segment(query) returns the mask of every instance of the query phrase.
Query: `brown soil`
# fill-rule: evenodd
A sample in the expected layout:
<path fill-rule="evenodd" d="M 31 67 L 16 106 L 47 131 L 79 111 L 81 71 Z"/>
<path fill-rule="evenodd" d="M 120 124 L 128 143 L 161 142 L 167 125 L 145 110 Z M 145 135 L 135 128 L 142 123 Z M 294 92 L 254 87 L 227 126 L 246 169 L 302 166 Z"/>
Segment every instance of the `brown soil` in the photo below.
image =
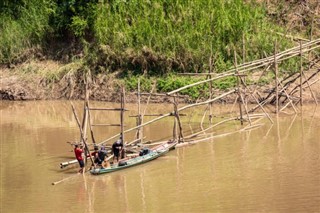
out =
<path fill-rule="evenodd" d="M 85 76 L 79 76 L 78 72 L 70 72 L 70 70 L 77 70 L 78 64 L 61 64 L 58 62 L 48 60 L 46 61 L 38 61 L 26 62 L 15 67 L 7 68 L 0 68 L 0 100 L 55 100 L 62 99 L 66 100 L 71 99 L 84 99 L 85 84 L 84 80 Z M 120 95 L 121 81 L 117 77 L 117 72 L 111 74 L 105 75 L 100 74 L 97 76 L 91 78 L 90 87 L 90 100 L 104 101 L 111 102 L 116 102 L 120 101 Z M 320 77 L 319 72 L 310 82 L 313 91 L 318 101 L 320 101 Z M 314 102 L 312 95 L 308 87 L 305 87 L 303 94 L 304 102 Z M 162 96 L 153 96 L 150 102 L 157 103 L 169 102 L 171 101 L 168 97 Z M 136 102 L 138 97 L 133 93 L 126 93 L 126 102 Z M 272 85 L 268 85 L 258 89 L 260 94 L 267 93 L 272 87 Z M 222 100 L 224 102 L 233 102 L 235 97 L 229 97 Z M 185 97 L 179 102 L 191 102 L 189 98 Z M 56 76 L 48 77 L 49 73 L 57 73 Z M 146 101 L 147 97 L 143 97 L 141 101 Z M 63 72 L 68 68 L 68 74 Z M 299 96 L 297 92 L 295 96 Z M 62 78 L 59 77 L 61 74 Z M 291 86 L 296 86 L 297 84 Z"/>

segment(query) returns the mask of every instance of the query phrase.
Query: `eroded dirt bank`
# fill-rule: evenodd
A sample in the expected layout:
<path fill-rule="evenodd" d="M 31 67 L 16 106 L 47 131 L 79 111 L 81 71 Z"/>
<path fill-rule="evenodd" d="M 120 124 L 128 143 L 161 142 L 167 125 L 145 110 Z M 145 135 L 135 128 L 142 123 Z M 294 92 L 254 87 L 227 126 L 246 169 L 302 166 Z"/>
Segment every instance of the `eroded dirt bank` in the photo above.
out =
<path fill-rule="evenodd" d="M 4 67 L 0 68 L 0 100 L 35 100 L 84 99 L 85 76 L 79 74 L 79 72 L 69 72 L 72 67 L 68 67 L 69 71 L 65 73 L 60 69 L 66 69 L 65 65 L 62 65 L 56 62 L 47 60 L 48 61 L 36 61 L 28 62 L 18 65 L 15 67 Z M 121 99 L 119 93 L 122 82 L 118 77 L 119 73 L 115 72 L 116 73 L 104 74 L 100 74 L 96 76 L 91 76 L 89 84 L 90 86 L 90 100 L 117 102 Z M 318 72 L 309 83 L 316 98 L 320 103 L 320 73 Z M 304 102 L 314 102 L 314 100 L 307 84 L 304 85 L 303 96 Z M 168 97 L 162 96 L 153 96 L 150 101 L 154 103 L 170 102 L 171 101 Z M 134 92 L 126 92 L 126 102 L 136 102 L 137 98 Z M 267 85 L 258 88 L 259 94 L 268 93 L 273 86 L 274 85 Z M 234 102 L 235 98 L 234 96 L 228 96 L 220 101 L 227 102 Z M 190 98 L 186 97 L 179 100 L 182 102 L 193 102 Z M 53 70 L 60 70 L 58 73 L 63 77 L 53 76 Z M 142 101 L 146 101 L 147 97 L 142 97 Z M 70 66 L 75 66 L 74 70 L 76 70 L 76 65 L 67 65 Z"/>

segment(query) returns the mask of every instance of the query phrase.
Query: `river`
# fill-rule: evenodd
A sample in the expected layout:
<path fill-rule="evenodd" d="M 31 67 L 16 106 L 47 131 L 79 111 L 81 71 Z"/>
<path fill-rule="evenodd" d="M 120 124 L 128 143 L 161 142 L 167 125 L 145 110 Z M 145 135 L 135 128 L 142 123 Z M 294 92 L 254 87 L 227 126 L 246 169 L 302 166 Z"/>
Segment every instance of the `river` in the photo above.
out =
<path fill-rule="evenodd" d="M 63 169 L 59 169 L 59 163 L 74 159 L 72 148 L 67 142 L 80 140 L 79 131 L 69 101 L 44 101 L 10 102 L 2 101 L 0 105 L 1 119 L 1 193 L 0 197 L 1 201 L 0 212 L 6 213 L 25 212 L 174 212 L 269 212 L 320 212 L 320 108 L 313 105 L 304 106 L 300 114 L 281 114 L 277 117 L 272 114 L 273 125 L 267 118 L 261 119 L 259 128 L 252 129 L 209 139 L 195 144 L 178 148 L 152 162 L 117 172 L 98 176 L 88 174 L 77 176 L 78 165 L 72 166 Z M 146 140 L 158 141 L 170 138 L 173 131 L 173 118 L 169 117 L 144 128 Z M 184 136 L 199 130 L 202 111 L 188 111 L 195 116 L 182 116 Z M 91 120 L 97 124 L 106 123 L 113 124 L 120 123 L 117 112 L 91 112 Z M 119 133 L 119 127 L 95 126 L 93 130 L 97 142 Z M 218 135 L 240 128 L 239 121 L 234 121 L 229 124 L 219 126 L 212 129 L 212 135 Z M 126 113 L 126 129 L 135 126 L 135 105 L 126 105 L 130 111 Z M 149 113 L 165 113 L 174 107 L 165 104 L 148 107 Z M 230 108 L 227 104 L 215 107 L 216 120 L 223 111 Z M 115 107 L 119 104 L 98 102 L 91 102 L 92 105 L 102 107 Z M 82 102 L 74 101 L 78 115 L 82 116 Z M 133 140 L 135 132 L 125 134 L 125 140 Z M 68 179 L 54 186 L 50 183 L 64 179 Z M 145 122 L 155 117 L 146 117 Z"/>

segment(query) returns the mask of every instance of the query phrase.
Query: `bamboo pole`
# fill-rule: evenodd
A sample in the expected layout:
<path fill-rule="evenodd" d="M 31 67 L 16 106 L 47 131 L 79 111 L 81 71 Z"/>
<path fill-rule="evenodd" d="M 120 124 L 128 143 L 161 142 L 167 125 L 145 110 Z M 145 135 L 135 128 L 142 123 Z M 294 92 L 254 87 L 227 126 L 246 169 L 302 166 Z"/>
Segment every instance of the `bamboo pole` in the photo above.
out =
<path fill-rule="evenodd" d="M 201 127 L 201 129 L 203 129 L 203 125 L 206 114 L 208 110 L 208 106 L 209 107 L 211 103 L 209 103 L 204 112 L 202 117 L 200 125 Z"/>
<path fill-rule="evenodd" d="M 117 126 L 121 127 L 121 124 L 92 124 L 92 126 Z"/>
<path fill-rule="evenodd" d="M 237 67 L 237 61 L 236 52 L 234 49 L 234 59 L 235 73 L 237 80 L 237 91 L 238 97 L 242 98 L 241 96 L 240 85 L 240 81 L 239 77 L 240 79 L 239 73 Z M 242 126 L 243 124 L 243 119 L 242 110 L 241 101 L 243 100 L 238 100 L 239 109 L 240 115 L 240 122 Z"/>
<path fill-rule="evenodd" d="M 278 64 L 276 54 L 277 56 L 277 40 L 275 40 L 274 47 L 274 58 L 275 74 L 275 80 L 276 96 L 276 114 L 280 113 L 279 112 L 279 97 L 278 82 Z"/>
<path fill-rule="evenodd" d="M 156 116 L 160 116 L 164 115 L 164 113 L 160 113 L 158 114 L 146 114 L 143 116 L 151 116 L 149 117 Z M 179 116 L 185 116 L 188 114 L 180 113 Z M 131 117 L 138 117 L 138 115 L 130 115 L 132 116 L 128 116 Z M 169 115 L 172 116 L 176 116 L 173 114 Z"/>
<path fill-rule="evenodd" d="M 70 176 L 62 179 L 58 181 L 54 182 L 52 182 L 52 185 L 56 185 L 63 182 L 71 179 L 75 177 L 78 177 L 78 174 L 74 174 Z"/>
<path fill-rule="evenodd" d="M 245 69 L 247 71 L 260 68 L 261 67 L 273 63 L 274 59 L 274 56 L 270 56 L 265 58 L 247 62 L 238 66 L 238 69 L 240 73 Z M 299 49 L 299 45 L 295 47 L 291 48 L 278 53 L 276 56 L 279 62 L 296 56 L 299 55 L 300 50 Z M 309 42 L 308 42 L 302 45 L 303 51 L 304 52 L 308 52 L 314 49 L 316 49 L 320 47 L 320 38 Z M 226 74 L 234 73 L 235 69 L 236 68 L 232 68 L 223 73 Z M 210 73 L 198 73 L 196 75 L 207 75 Z M 194 75 L 196 74 L 194 73 L 184 73 L 184 75 Z"/>
<path fill-rule="evenodd" d="M 140 101 L 141 97 L 140 92 L 141 94 L 140 87 L 140 78 L 138 78 L 138 92 L 137 96 L 138 100 L 138 111 L 137 122 L 137 126 L 140 126 L 141 124 L 141 103 Z M 140 139 L 141 137 L 141 128 L 138 128 L 137 131 L 137 139 Z"/>
<path fill-rule="evenodd" d="M 243 31 L 242 38 L 242 63 L 245 63 L 246 59 L 246 44 L 245 35 Z"/>
<path fill-rule="evenodd" d="M 183 137 L 183 133 L 182 126 L 178 110 L 178 103 L 175 97 L 174 98 L 174 109 L 176 117 L 176 118 L 178 124 L 179 132 L 178 138 L 179 136 L 178 140 L 179 138 L 179 143 L 183 142 L 184 138 Z"/>
<path fill-rule="evenodd" d="M 96 143 L 96 141 L 95 140 L 93 131 L 92 126 L 93 126 L 91 122 L 91 116 L 89 108 L 89 101 L 87 101 L 86 104 L 86 110 L 88 110 L 88 115 L 89 125 L 92 141 L 95 145 Z"/>
<path fill-rule="evenodd" d="M 247 105 L 247 104 L 244 99 L 240 91 L 240 97 L 243 104 L 244 102 L 244 108 L 248 119 L 250 126 L 251 124 L 251 120 L 248 112 Z"/>
<path fill-rule="evenodd" d="M 71 103 L 74 116 L 77 122 L 78 126 L 80 130 L 80 132 L 81 138 L 85 146 L 85 149 L 88 150 L 89 153 L 89 147 L 88 146 L 86 142 L 85 136 L 80 124 L 80 122 L 77 115 L 75 111 L 75 108 L 72 103 Z M 90 156 L 90 152 L 89 154 L 90 158 L 91 161 L 94 167 L 95 167 L 95 165 L 91 155 Z M 86 157 L 85 158 L 86 160 Z"/>
<path fill-rule="evenodd" d="M 302 88 L 302 74 L 303 70 L 302 59 L 303 55 L 302 57 L 302 43 L 300 40 L 300 106 L 304 105 L 303 104 Z"/>
<path fill-rule="evenodd" d="M 177 89 L 167 93 L 167 95 L 171 95 L 183 90 L 197 85 L 205 83 L 210 81 L 220 79 L 228 76 L 232 76 L 235 74 L 233 73 L 228 73 L 230 74 L 221 75 L 214 78 L 209 79 L 193 83 Z"/>
<path fill-rule="evenodd" d="M 125 150 L 126 145 L 125 141 L 124 132 L 124 116 L 125 100 L 125 92 L 124 87 L 122 87 L 121 98 L 121 109 L 120 113 L 121 133 L 123 146 L 123 150 Z M 120 153 L 120 158 L 124 158 L 125 153 Z"/>
<path fill-rule="evenodd" d="M 144 130 L 142 125 L 144 120 L 143 120 L 146 113 L 147 108 L 149 104 L 151 98 L 151 94 L 152 94 L 156 87 L 156 82 L 154 82 L 154 84 L 152 88 L 148 97 L 146 105 L 143 112 L 141 116 L 141 125 L 140 123 L 141 128 L 140 126 L 141 132 L 141 136 L 142 134 L 141 139 L 141 141 L 139 142 L 143 143 L 144 137 L 142 137 L 144 134 Z"/>
<path fill-rule="evenodd" d="M 213 72 L 212 57 L 212 50 L 211 48 L 211 53 L 209 61 L 209 71 L 210 75 L 208 75 L 209 79 L 212 79 L 211 73 Z M 212 83 L 213 84 L 212 80 L 210 81 L 209 82 L 209 99 L 212 99 L 213 95 L 213 87 Z M 209 106 L 209 122 L 211 126 L 212 123 L 212 103 L 210 103 Z"/>
<path fill-rule="evenodd" d="M 175 115 L 174 119 L 173 132 L 173 140 L 176 141 L 178 137 L 178 130 L 177 124 L 178 120 L 177 122 L 176 112 L 177 114 L 176 107 L 176 101 L 174 96 L 173 98 L 173 103 L 174 117 Z"/>
<path fill-rule="evenodd" d="M 310 85 L 308 80 L 307 79 L 307 78 L 304 73 L 305 72 L 302 72 L 303 76 L 306 80 L 307 85 L 315 102 L 317 106 L 318 104 L 317 100 L 314 94 L 312 88 L 311 90 L 311 85 Z"/>
<path fill-rule="evenodd" d="M 99 110 L 104 111 L 102 110 L 111 111 L 129 111 L 127 109 L 115 108 L 89 108 L 89 110 Z"/>
<path fill-rule="evenodd" d="M 140 93 L 140 96 L 168 96 L 168 94 L 160 93 L 148 93 L 144 92 L 146 93 Z M 175 95 L 176 97 L 181 98 L 187 98 L 190 96 L 186 95 Z M 135 94 L 137 94 L 136 92 Z"/>
<path fill-rule="evenodd" d="M 222 98 L 235 92 L 235 90 L 231 90 L 221 95 L 216 97 L 213 99 L 198 103 L 192 104 L 182 107 L 178 109 L 179 113 L 181 111 L 189 108 L 198 106 L 207 104 L 211 102 L 214 102 Z M 142 127 L 150 124 L 162 119 L 171 115 L 175 112 L 171 112 L 166 114 L 165 114 L 147 122 L 141 124 L 140 127 Z M 117 134 L 113 136 L 99 143 L 99 144 L 106 143 L 106 142 L 111 140 L 119 136 L 119 134 Z M 129 132 L 138 128 L 140 126 L 135 126 L 137 127 L 133 127 L 124 131 L 124 133 Z"/>
<path fill-rule="evenodd" d="M 288 94 L 285 89 L 282 85 L 280 81 L 278 81 L 278 84 L 282 87 L 285 94 L 289 101 L 289 104 L 291 104 L 295 112 L 296 114 L 297 112 L 297 111 L 292 101 L 292 100 Z M 284 107 L 279 111 L 281 111 L 286 107 Z"/>

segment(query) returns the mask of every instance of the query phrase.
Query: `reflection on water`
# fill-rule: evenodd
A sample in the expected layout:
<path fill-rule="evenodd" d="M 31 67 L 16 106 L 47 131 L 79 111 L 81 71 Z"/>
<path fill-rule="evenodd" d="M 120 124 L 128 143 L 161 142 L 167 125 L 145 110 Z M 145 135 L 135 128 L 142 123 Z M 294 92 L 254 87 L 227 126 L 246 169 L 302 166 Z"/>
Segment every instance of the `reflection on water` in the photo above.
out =
<path fill-rule="evenodd" d="M 61 170 L 58 163 L 74 158 L 68 141 L 79 140 L 79 133 L 69 102 L 65 101 L 41 102 L 0 102 L 1 118 L 1 201 L 0 212 L 320 212 L 320 118 L 320 110 L 312 106 L 305 106 L 302 114 L 273 116 L 273 126 L 266 118 L 262 121 L 264 125 L 254 130 L 239 132 L 222 137 L 218 137 L 190 146 L 179 148 L 156 160 L 147 164 L 114 173 L 98 176 L 73 174 L 78 170 L 75 166 Z M 144 128 L 145 136 L 150 140 L 159 140 L 171 138 L 174 118 L 170 117 Z M 182 117 L 185 135 L 198 131 L 202 115 L 200 111 L 192 111 L 192 119 L 188 116 Z M 119 117 L 115 112 L 94 112 L 90 115 L 95 123 L 119 123 Z M 119 127 L 104 127 L 98 126 L 93 128 L 98 142 L 119 132 Z M 212 129 L 213 134 L 220 134 L 229 129 L 239 129 L 238 122 L 231 123 Z M 128 105 L 130 110 L 126 116 L 127 129 L 135 125 L 135 119 L 128 116 L 136 113 L 136 105 Z M 154 105 L 151 112 L 166 113 L 171 106 L 161 105 Z M 117 104 L 95 102 L 91 105 L 103 107 L 116 107 Z M 82 116 L 82 102 L 75 102 L 78 115 Z M 70 177 L 71 178 L 55 186 L 51 186 L 51 182 Z M 229 106 L 216 106 L 217 115 Z M 135 132 L 126 135 L 127 140 L 134 138 Z"/>

